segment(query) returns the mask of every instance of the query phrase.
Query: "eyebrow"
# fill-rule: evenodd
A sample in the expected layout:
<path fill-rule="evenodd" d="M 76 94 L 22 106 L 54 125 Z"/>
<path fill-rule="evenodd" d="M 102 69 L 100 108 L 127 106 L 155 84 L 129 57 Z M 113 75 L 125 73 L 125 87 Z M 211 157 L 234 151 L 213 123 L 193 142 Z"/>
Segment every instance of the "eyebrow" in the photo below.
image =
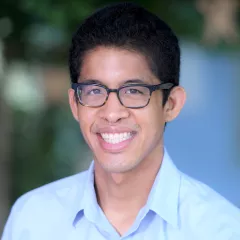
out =
<path fill-rule="evenodd" d="M 131 84 L 138 84 L 136 83 L 143 84 L 148 84 L 150 83 L 146 83 L 144 80 L 138 79 L 131 79 L 121 82 L 120 86 Z M 80 83 L 89 84 L 96 84 L 105 85 L 104 83 L 99 80 L 93 79 L 85 79 L 81 81 L 79 81 Z"/>
<path fill-rule="evenodd" d="M 142 84 L 146 84 L 146 82 L 140 79 L 130 79 L 132 80 L 128 80 L 123 83 L 123 85 L 132 84 L 136 84 L 137 83 Z"/>
<path fill-rule="evenodd" d="M 80 79 L 79 83 L 88 84 L 99 84 L 103 85 L 103 83 L 101 81 L 93 79 L 85 79 L 81 81 Z"/>

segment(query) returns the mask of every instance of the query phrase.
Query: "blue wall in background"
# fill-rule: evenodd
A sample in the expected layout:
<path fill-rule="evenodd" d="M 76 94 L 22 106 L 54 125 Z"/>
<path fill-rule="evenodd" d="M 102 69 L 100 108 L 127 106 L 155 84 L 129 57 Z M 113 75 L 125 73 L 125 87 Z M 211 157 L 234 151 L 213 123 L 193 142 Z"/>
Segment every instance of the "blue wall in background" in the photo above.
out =
<path fill-rule="evenodd" d="M 175 163 L 183 172 L 207 184 L 235 204 L 240 207 L 240 150 L 239 138 L 240 86 L 240 64 L 239 57 L 210 52 L 193 45 L 182 45 L 182 59 L 181 84 L 185 87 L 187 94 L 187 102 L 182 112 L 179 117 L 167 126 L 165 136 L 165 143 L 169 152 Z"/>

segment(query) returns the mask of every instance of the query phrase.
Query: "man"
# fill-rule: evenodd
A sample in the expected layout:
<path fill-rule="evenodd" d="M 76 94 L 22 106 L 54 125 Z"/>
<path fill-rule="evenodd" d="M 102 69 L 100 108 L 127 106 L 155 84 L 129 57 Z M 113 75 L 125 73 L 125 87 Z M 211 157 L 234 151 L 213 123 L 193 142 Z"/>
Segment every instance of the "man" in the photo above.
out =
<path fill-rule="evenodd" d="M 93 154 L 94 160 L 88 171 L 55 182 L 25 194 L 14 204 L 3 234 L 3 240 L 47 240 L 58 239 L 75 240 L 79 239 L 104 240 L 131 239 L 164 240 L 240 240 L 240 213 L 238 209 L 205 185 L 181 173 L 174 165 L 164 146 L 163 135 L 166 123 L 177 117 L 185 102 L 185 92 L 179 85 L 180 51 L 177 38 L 169 27 L 160 19 L 139 6 L 129 3 L 122 3 L 103 8 L 85 20 L 73 37 L 70 53 L 69 63 L 72 87 L 69 91 L 69 102 L 74 117 L 79 124 L 83 135 Z"/>

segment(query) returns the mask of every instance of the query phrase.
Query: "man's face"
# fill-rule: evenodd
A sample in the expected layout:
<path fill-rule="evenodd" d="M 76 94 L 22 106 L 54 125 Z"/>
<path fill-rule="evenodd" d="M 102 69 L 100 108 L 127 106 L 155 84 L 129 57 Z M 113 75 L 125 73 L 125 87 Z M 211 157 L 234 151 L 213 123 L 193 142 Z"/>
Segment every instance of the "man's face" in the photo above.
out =
<path fill-rule="evenodd" d="M 144 163 L 144 161 L 149 161 L 153 158 L 158 157 L 162 150 L 162 138 L 164 129 L 164 125 L 169 116 L 165 107 L 162 106 L 162 91 L 158 90 L 153 92 L 149 103 L 146 107 L 138 109 L 132 109 L 122 106 L 119 101 L 116 93 L 110 93 L 108 100 L 102 107 L 94 108 L 83 106 L 75 101 L 74 90 L 69 90 L 69 98 L 72 111 L 75 118 L 79 123 L 83 135 L 94 155 L 95 164 L 102 167 L 106 171 L 113 173 L 121 173 L 129 171 Z M 99 47 L 87 53 L 84 59 L 80 75 L 79 82 L 86 82 L 90 80 L 96 80 L 109 88 L 118 88 L 124 85 L 128 81 L 134 79 L 138 79 L 149 85 L 160 84 L 159 80 L 153 75 L 144 57 L 138 53 L 116 48 Z"/>

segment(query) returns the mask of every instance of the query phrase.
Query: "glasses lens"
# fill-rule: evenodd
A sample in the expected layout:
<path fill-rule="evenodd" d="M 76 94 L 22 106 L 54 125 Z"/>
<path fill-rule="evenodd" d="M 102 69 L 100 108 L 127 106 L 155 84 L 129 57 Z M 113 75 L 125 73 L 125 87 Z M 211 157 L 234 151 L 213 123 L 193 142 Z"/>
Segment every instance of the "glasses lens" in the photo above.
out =
<path fill-rule="evenodd" d="M 129 86 L 122 88 L 119 93 L 119 96 L 123 105 L 126 107 L 130 107 L 136 108 L 143 107 L 147 105 L 150 97 L 150 91 L 147 87 L 141 86 Z"/>
<path fill-rule="evenodd" d="M 80 102 L 84 105 L 92 107 L 95 107 L 103 105 L 107 97 L 107 92 L 105 88 L 95 85 L 82 85 L 77 87 L 77 94 Z"/>

